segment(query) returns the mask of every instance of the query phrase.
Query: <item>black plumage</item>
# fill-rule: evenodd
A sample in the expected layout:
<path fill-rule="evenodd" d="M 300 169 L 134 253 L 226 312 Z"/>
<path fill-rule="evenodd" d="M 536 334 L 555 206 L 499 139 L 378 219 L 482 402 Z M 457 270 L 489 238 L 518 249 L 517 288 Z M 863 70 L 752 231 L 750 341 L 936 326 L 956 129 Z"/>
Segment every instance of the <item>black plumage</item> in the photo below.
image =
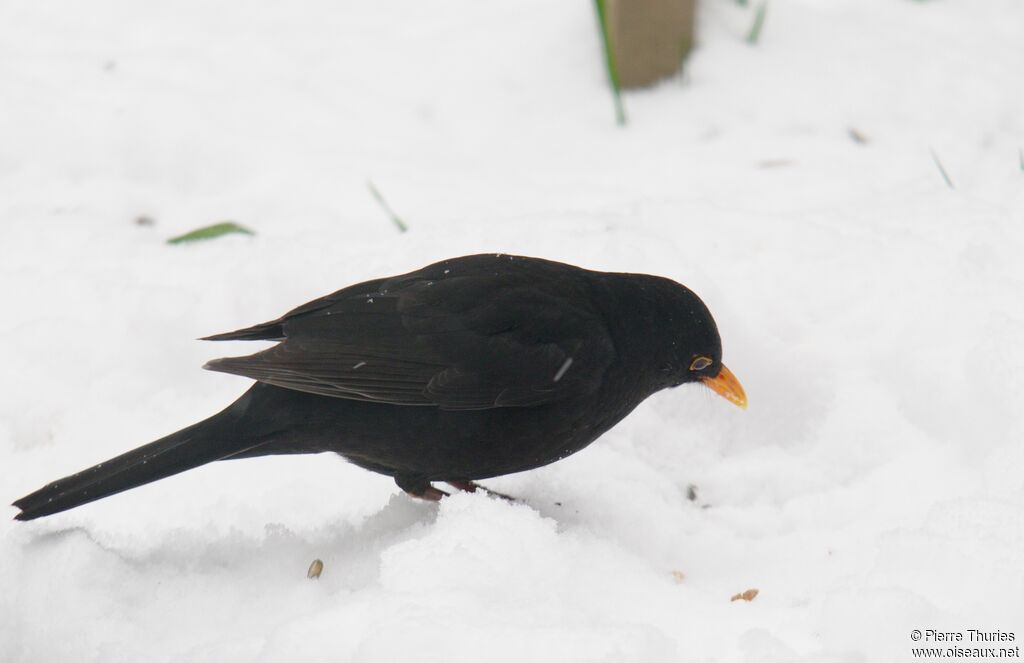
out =
<path fill-rule="evenodd" d="M 294 309 L 277 320 L 206 338 L 210 340 L 272 340 L 278 344 L 254 355 L 213 360 L 205 368 L 252 378 L 257 382 L 226 410 L 190 427 L 74 475 L 56 481 L 14 503 L 22 511 L 15 517 L 24 521 L 61 511 L 216 460 L 276 454 L 336 452 L 358 466 L 394 477 L 400 488 L 431 500 L 443 495 L 429 483 L 442 480 L 471 490 L 471 481 L 540 467 L 578 451 L 601 435 L 657 390 L 699 380 L 739 405 L 746 405 L 742 389 L 721 362 L 721 344 L 714 320 L 698 297 L 679 283 L 656 276 L 597 272 L 535 258 L 488 254 L 449 259 L 405 275 L 359 283 Z"/>

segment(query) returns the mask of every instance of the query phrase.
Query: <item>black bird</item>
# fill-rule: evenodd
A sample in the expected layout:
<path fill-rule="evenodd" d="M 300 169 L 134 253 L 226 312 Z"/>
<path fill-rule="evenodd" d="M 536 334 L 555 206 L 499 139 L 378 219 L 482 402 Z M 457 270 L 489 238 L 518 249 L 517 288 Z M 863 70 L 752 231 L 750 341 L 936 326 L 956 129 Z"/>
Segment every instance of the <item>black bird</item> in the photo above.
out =
<path fill-rule="evenodd" d="M 204 368 L 256 379 L 247 392 L 219 414 L 149 444 L 52 483 L 14 502 L 23 521 L 62 511 L 214 461 L 277 454 L 335 452 L 359 466 L 394 478 L 398 486 L 414 496 L 436 500 L 446 494 L 430 484 L 436 480 L 467 491 L 478 488 L 473 481 L 544 466 L 581 450 L 621 420 L 653 392 L 691 382 L 701 382 L 740 407 L 747 405 L 740 383 L 721 362 L 721 343 L 715 322 L 702 301 L 684 285 L 653 275 L 598 272 L 536 258 L 489 254 L 449 259 L 404 275 L 362 282 L 306 304 L 272 321 L 203 340 L 278 340 L 275 346 L 249 356 L 212 360 Z"/>

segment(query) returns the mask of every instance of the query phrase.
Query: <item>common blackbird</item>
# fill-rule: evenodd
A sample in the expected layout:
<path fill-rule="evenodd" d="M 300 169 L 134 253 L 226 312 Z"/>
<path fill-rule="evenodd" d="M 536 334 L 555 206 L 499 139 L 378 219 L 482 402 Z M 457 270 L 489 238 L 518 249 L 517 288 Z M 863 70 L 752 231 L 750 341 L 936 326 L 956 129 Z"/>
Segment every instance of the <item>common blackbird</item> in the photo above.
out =
<path fill-rule="evenodd" d="M 360 283 L 308 303 L 273 321 L 203 339 L 278 341 L 275 346 L 249 356 L 212 360 L 204 368 L 253 378 L 256 384 L 222 412 L 170 435 L 48 485 L 14 502 L 23 521 L 62 511 L 214 461 L 277 454 L 335 452 L 359 466 L 394 478 L 398 486 L 414 496 L 435 500 L 446 494 L 431 485 L 432 480 L 470 491 L 478 487 L 472 481 L 544 466 L 581 450 L 622 419 L 653 392 L 698 381 L 743 408 L 747 399 L 738 381 L 721 362 L 721 343 L 715 322 L 702 301 L 686 286 L 652 275 L 598 272 L 537 258 L 488 254 L 449 259 L 407 274 Z"/>

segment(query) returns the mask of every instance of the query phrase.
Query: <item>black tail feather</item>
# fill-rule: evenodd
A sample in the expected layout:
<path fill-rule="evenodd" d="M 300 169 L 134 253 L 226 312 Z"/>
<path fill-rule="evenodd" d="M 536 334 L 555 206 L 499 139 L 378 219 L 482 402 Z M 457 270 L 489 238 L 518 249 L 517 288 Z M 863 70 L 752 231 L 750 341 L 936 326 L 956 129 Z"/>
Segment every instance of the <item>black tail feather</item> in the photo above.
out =
<path fill-rule="evenodd" d="M 40 489 L 15 501 L 12 505 L 22 510 L 14 519 L 25 521 L 60 512 L 250 449 L 259 445 L 256 439 L 250 444 L 237 439 L 238 433 L 225 423 L 225 413 L 221 413 L 153 442 L 74 474 L 52 482 Z"/>
<path fill-rule="evenodd" d="M 278 341 L 284 339 L 283 324 L 280 320 L 276 320 L 246 328 L 224 333 L 203 337 L 197 340 L 221 341 L 224 340 L 267 340 Z"/>

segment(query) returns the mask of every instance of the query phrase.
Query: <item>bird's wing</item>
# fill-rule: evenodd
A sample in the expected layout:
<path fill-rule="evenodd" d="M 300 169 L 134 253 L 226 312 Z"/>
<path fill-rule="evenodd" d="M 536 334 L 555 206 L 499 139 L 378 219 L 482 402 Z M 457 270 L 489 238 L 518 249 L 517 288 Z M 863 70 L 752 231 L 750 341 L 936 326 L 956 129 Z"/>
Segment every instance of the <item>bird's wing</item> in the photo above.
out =
<path fill-rule="evenodd" d="M 576 276 L 542 280 L 530 272 L 469 270 L 464 274 L 434 266 L 408 275 L 354 286 L 303 306 L 278 320 L 213 338 L 281 338 L 280 344 L 251 356 L 213 360 L 206 368 L 241 375 L 278 386 L 326 396 L 405 405 L 439 406 L 444 409 L 467 410 L 538 405 L 593 392 L 597 389 L 616 352 L 603 318 L 589 306 L 590 296 L 586 283 Z"/>

